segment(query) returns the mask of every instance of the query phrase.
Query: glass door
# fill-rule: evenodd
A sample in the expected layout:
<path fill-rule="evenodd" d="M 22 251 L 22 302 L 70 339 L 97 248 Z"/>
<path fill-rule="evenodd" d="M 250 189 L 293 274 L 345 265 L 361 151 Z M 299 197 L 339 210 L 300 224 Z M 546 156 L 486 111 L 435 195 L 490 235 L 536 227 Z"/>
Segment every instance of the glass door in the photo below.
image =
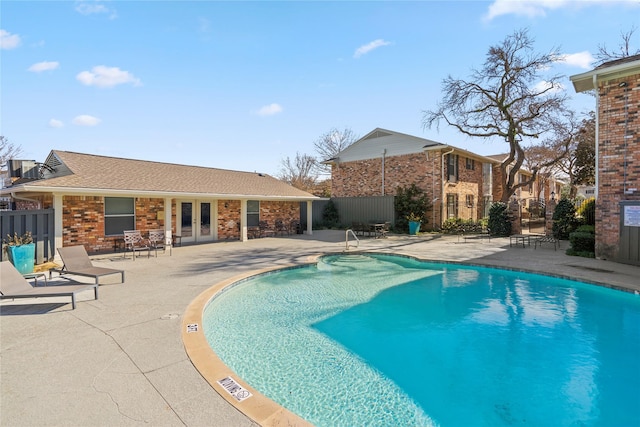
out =
<path fill-rule="evenodd" d="M 177 219 L 178 228 L 177 235 L 181 236 L 181 242 L 187 243 L 192 242 L 210 241 L 214 239 L 215 235 L 215 231 L 212 227 L 212 202 L 207 202 L 195 201 L 180 201 L 178 210 L 179 216 Z"/>

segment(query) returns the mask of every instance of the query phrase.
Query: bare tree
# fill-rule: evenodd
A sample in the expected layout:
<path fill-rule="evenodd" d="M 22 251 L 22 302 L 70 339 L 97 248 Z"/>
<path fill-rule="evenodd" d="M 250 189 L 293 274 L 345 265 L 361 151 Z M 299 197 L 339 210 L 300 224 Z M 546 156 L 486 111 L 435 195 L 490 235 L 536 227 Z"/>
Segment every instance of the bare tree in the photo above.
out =
<path fill-rule="evenodd" d="M 568 113 L 566 106 L 566 95 L 561 91 L 560 76 L 550 76 L 540 85 L 541 72 L 550 68 L 560 56 L 557 48 L 546 54 L 533 53 L 533 41 L 526 30 L 519 30 L 509 36 L 500 44 L 489 48 L 484 65 L 480 70 L 473 70 L 469 81 L 447 77 L 442 84 L 444 96 L 435 111 L 424 111 L 423 125 L 430 128 L 442 120 L 464 134 L 475 137 L 504 139 L 510 146 L 509 156 L 500 165 L 503 180 L 501 201 L 507 202 L 517 189 L 528 185 L 536 180 L 538 169 L 533 168 L 531 178 L 522 182 L 515 179 L 525 160 L 524 145 L 549 133 L 561 129 Z"/>
<path fill-rule="evenodd" d="M 631 40 L 633 35 L 637 28 L 634 26 L 626 32 L 621 32 L 621 41 L 618 47 L 618 50 L 609 50 L 604 44 L 598 46 L 598 51 L 595 55 L 596 60 L 598 65 L 614 60 L 640 54 L 640 49 L 633 50 L 631 46 Z"/>
<path fill-rule="evenodd" d="M 341 130 L 334 127 L 319 137 L 314 143 L 314 147 L 318 157 L 318 163 L 317 163 L 319 174 L 330 173 L 330 166 L 322 164 L 321 162 L 335 157 L 339 153 L 359 139 L 359 138 L 351 129 L 346 127 Z"/>
<path fill-rule="evenodd" d="M 579 121 L 572 117 L 553 137 L 549 138 L 542 143 L 525 149 L 526 155 L 525 166 L 531 169 L 538 169 L 539 185 L 543 185 L 547 178 L 566 178 L 570 188 L 569 197 L 574 198 L 577 193 L 577 186 L 581 184 L 587 184 L 593 181 L 593 176 L 589 177 L 589 171 L 594 173 L 595 163 L 595 112 L 590 112 L 588 117 Z"/>
<path fill-rule="evenodd" d="M 0 136 L 0 170 L 4 170 L 7 166 L 7 161 L 22 154 L 22 150 L 21 146 L 10 143 L 8 139 L 4 136 Z"/>
<path fill-rule="evenodd" d="M 297 153 L 293 160 L 288 157 L 282 160 L 280 172 L 277 177 L 281 180 L 299 189 L 310 192 L 314 192 L 318 179 L 317 175 L 315 171 L 317 167 L 316 165 L 317 161 L 313 156 Z"/>

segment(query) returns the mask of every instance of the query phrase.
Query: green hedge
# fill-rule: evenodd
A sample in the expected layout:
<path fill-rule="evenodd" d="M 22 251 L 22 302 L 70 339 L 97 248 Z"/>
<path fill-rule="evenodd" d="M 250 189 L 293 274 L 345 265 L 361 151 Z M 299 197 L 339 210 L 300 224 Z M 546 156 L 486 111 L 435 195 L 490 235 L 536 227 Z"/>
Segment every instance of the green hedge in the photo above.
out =
<path fill-rule="evenodd" d="M 572 246 L 565 252 L 569 255 L 589 257 L 595 257 L 595 237 L 594 233 L 577 231 L 569 234 L 569 239 Z"/>

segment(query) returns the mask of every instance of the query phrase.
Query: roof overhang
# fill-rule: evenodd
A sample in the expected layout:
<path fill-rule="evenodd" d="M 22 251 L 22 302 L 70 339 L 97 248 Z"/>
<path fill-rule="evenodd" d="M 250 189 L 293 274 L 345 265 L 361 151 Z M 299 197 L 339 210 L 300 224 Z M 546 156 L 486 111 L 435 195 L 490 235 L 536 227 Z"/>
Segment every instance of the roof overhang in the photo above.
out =
<path fill-rule="evenodd" d="M 579 93 L 591 90 L 597 89 L 599 83 L 611 80 L 625 77 L 640 73 L 640 60 L 636 60 L 609 66 L 610 67 L 597 68 L 588 72 L 576 75 L 570 76 L 570 79 L 574 86 L 575 91 Z"/>
<path fill-rule="evenodd" d="M 440 144 L 436 145 L 427 145 L 423 147 L 423 151 L 442 150 L 454 150 L 454 152 L 462 153 L 467 157 L 480 160 L 485 163 L 490 163 L 495 164 L 500 162 L 492 158 L 477 154 L 470 151 L 446 144 Z"/>
<path fill-rule="evenodd" d="M 29 194 L 32 196 L 38 194 L 56 194 L 82 196 L 97 195 L 111 197 L 140 197 L 161 198 L 184 199 L 213 199 L 236 200 L 257 200 L 290 201 L 304 201 L 321 200 L 316 196 L 309 197 L 299 196 L 278 196 L 243 194 L 194 193 L 180 192 L 166 192 L 134 190 L 120 190 L 100 188 L 85 188 L 36 186 L 25 184 L 9 187 L 0 189 L 0 195 Z"/>

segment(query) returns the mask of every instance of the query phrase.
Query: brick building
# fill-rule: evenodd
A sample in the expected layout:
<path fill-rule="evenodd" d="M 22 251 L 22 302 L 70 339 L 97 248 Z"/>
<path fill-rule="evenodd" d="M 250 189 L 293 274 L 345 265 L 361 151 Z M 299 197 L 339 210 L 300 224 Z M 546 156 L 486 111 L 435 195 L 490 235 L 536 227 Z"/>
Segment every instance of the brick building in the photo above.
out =
<path fill-rule="evenodd" d="M 487 216 L 490 203 L 501 198 L 503 188 L 498 178 L 500 162 L 507 157 L 496 158 L 483 156 L 449 145 L 405 134 L 377 128 L 341 152 L 335 158 L 325 161 L 332 167 L 332 197 L 354 197 L 395 195 L 398 187 L 407 187 L 414 183 L 423 190 L 432 201 L 432 206 L 425 216 L 430 220 L 426 229 L 438 229 L 445 219 L 454 218 L 477 220 Z M 545 191 L 534 186 L 518 190 L 516 196 L 526 208 L 531 199 L 545 198 Z M 527 171 L 522 171 L 521 177 L 530 176 Z"/>
<path fill-rule="evenodd" d="M 603 259 L 608 259 L 640 265 L 640 82 L 640 54 L 605 63 L 588 72 L 570 77 L 577 92 L 595 91 L 596 97 L 596 257 Z"/>
<path fill-rule="evenodd" d="M 309 214 L 312 201 L 319 198 L 265 174 L 180 165 L 53 150 L 44 163 L 10 161 L 12 167 L 24 168 L 0 191 L 0 196 L 10 196 L 17 209 L 54 209 L 55 247 L 83 244 L 89 253 L 110 250 L 121 236 L 123 230 L 136 229 L 144 233 L 152 229 L 164 229 L 166 234 L 180 237 L 182 243 L 234 239 L 247 240 L 249 227 L 257 225 L 259 221 L 267 221 L 272 228 L 277 219 L 287 224 L 300 219 L 300 202 L 307 202 Z M 311 219 L 307 218 L 307 233 L 311 233 Z"/>

